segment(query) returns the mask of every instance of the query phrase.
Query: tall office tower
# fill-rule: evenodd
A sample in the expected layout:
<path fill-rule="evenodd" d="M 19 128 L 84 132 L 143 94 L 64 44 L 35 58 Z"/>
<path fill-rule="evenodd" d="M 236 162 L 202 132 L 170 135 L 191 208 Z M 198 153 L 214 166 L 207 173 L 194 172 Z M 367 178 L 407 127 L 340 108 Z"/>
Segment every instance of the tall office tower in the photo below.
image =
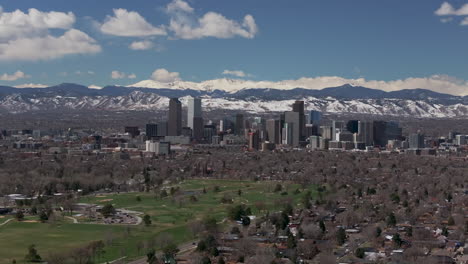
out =
<path fill-rule="evenodd" d="M 202 117 L 195 117 L 193 118 L 193 122 L 192 135 L 193 139 L 197 140 L 201 140 L 203 138 L 204 134 L 204 121 Z"/>
<path fill-rule="evenodd" d="M 455 131 L 450 131 L 448 135 L 448 139 L 451 141 L 455 140 L 457 135 L 461 134 L 460 133 Z"/>
<path fill-rule="evenodd" d="M 244 116 L 241 114 L 237 114 L 236 116 L 235 123 L 235 127 L 236 135 L 240 135 L 240 136 L 244 134 Z"/>
<path fill-rule="evenodd" d="M 301 130 L 300 125 L 303 124 L 300 120 L 300 112 L 296 112 L 295 111 L 291 112 L 285 112 L 285 124 L 289 123 L 290 124 L 292 125 L 291 138 L 291 145 L 294 147 L 298 147 L 301 139 L 300 140 L 301 133 L 300 135 Z"/>
<path fill-rule="evenodd" d="M 293 143 L 293 124 L 291 123 L 284 123 L 284 127 L 282 129 L 282 144 L 285 145 L 292 145 Z"/>
<path fill-rule="evenodd" d="M 205 141 L 209 143 L 210 144 L 212 144 L 212 138 L 215 136 L 217 136 L 216 131 L 216 126 L 212 125 L 205 125 L 203 131 L 204 131 L 204 135 Z"/>
<path fill-rule="evenodd" d="M 456 135 L 456 142 L 455 144 L 459 146 L 466 145 L 467 141 L 466 135 Z"/>
<path fill-rule="evenodd" d="M 200 98 L 196 98 L 190 97 L 188 100 L 187 122 L 187 126 L 194 130 L 194 118 L 202 118 L 202 113 L 201 100 Z"/>
<path fill-rule="evenodd" d="M 354 133 L 358 133 L 359 121 L 357 120 L 349 120 L 346 124 L 346 129 L 350 132 L 354 134 Z"/>
<path fill-rule="evenodd" d="M 383 121 L 374 121 L 373 124 L 374 144 L 376 146 L 384 147 L 387 145 L 388 139 L 386 134 L 387 126 L 387 122 Z"/>
<path fill-rule="evenodd" d="M 266 121 L 266 126 L 268 141 L 271 143 L 279 144 L 281 143 L 280 126 L 280 121 L 278 120 L 270 119 Z"/>
<path fill-rule="evenodd" d="M 125 133 L 127 133 L 133 138 L 141 134 L 140 133 L 140 132 L 138 127 L 130 126 L 126 126 L 124 129 Z"/>
<path fill-rule="evenodd" d="M 403 138 L 402 133 L 402 129 L 403 128 L 399 127 L 399 123 L 394 121 L 389 121 L 391 122 L 387 122 L 385 134 L 386 134 L 387 140 L 402 140 Z"/>
<path fill-rule="evenodd" d="M 151 124 L 146 124 L 146 135 L 148 139 L 154 138 L 158 136 L 158 126 L 159 125 L 150 123 Z"/>
<path fill-rule="evenodd" d="M 322 117 L 322 112 L 314 110 L 311 110 L 309 114 L 309 123 L 311 124 L 318 125 L 319 127 Z"/>
<path fill-rule="evenodd" d="M 332 140 L 334 141 L 338 140 L 336 138 L 337 133 L 338 133 L 344 130 L 345 126 L 345 123 L 342 121 L 337 121 L 333 120 L 332 123 Z"/>
<path fill-rule="evenodd" d="M 258 131 L 254 131 L 256 130 L 249 132 L 249 150 L 258 150 L 260 146 L 260 139 Z"/>
<path fill-rule="evenodd" d="M 330 140 L 332 139 L 332 127 L 330 126 L 321 126 L 320 129 L 320 133 L 322 137 L 322 138 Z"/>
<path fill-rule="evenodd" d="M 374 140 L 373 129 L 373 122 L 371 121 L 359 121 L 358 130 L 358 137 L 360 142 L 364 142 L 366 146 L 372 146 Z"/>
<path fill-rule="evenodd" d="M 169 104 L 168 125 L 168 136 L 177 136 L 181 135 L 182 125 L 182 105 L 178 98 L 171 98 Z"/>
<path fill-rule="evenodd" d="M 411 134 L 409 137 L 409 148 L 414 149 L 420 149 L 425 147 L 424 140 L 424 135 L 423 135 L 419 133 L 414 133 L 416 134 Z"/>
<path fill-rule="evenodd" d="M 163 137 L 168 135 L 168 122 L 164 121 L 157 123 L 157 136 L 159 137 Z"/>
<path fill-rule="evenodd" d="M 319 135 L 319 126 L 315 124 L 306 124 L 305 133 L 306 138 L 309 138 L 311 136 L 315 136 Z"/>
<path fill-rule="evenodd" d="M 304 105 L 304 101 L 295 101 L 292 108 L 293 108 L 293 112 L 297 112 L 299 115 L 299 128 L 298 126 L 299 132 L 299 141 L 303 141 L 305 138 L 305 118 Z"/>

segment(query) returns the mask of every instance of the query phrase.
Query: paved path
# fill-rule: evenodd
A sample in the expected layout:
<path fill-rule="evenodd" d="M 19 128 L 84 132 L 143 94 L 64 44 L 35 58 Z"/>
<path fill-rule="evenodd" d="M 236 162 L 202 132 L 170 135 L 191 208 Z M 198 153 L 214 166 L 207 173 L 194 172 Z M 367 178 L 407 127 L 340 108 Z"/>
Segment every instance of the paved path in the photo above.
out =
<path fill-rule="evenodd" d="M 72 220 L 74 224 L 78 224 L 79 223 L 77 219 L 73 217 L 69 216 L 65 216 L 65 218 Z"/>
<path fill-rule="evenodd" d="M 0 225 L 1 226 L 6 225 L 8 223 L 14 220 L 14 218 L 12 218 L 7 220 L 3 223 L 1 224 Z"/>

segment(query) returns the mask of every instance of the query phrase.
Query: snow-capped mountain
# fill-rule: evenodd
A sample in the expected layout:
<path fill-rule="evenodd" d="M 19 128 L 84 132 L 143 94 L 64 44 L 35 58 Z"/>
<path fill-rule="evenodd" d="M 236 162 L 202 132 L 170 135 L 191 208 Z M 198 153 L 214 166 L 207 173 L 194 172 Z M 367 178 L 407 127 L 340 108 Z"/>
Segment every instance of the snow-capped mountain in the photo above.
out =
<path fill-rule="evenodd" d="M 318 110 L 331 113 L 359 113 L 364 114 L 444 118 L 449 117 L 468 118 L 468 97 L 461 97 L 438 93 L 422 89 L 405 90 L 390 92 L 348 85 L 317 90 L 296 88 L 287 90 L 264 88 L 241 88 L 237 91 L 225 91 L 217 88 L 216 84 L 208 83 L 203 87 L 192 87 L 186 82 L 179 82 L 175 87 L 161 86 L 157 83 L 147 83 L 156 86 L 152 88 L 108 86 L 101 89 L 91 89 L 84 86 L 73 84 L 65 84 L 44 88 L 26 88 L 0 87 L 0 110 L 15 113 L 21 113 L 31 111 L 84 110 L 131 111 L 156 110 L 167 110 L 170 97 L 179 97 L 185 106 L 188 96 L 201 96 L 205 111 L 218 110 L 222 109 L 257 113 L 289 111 L 293 102 L 297 100 L 304 100 L 307 110 Z"/>

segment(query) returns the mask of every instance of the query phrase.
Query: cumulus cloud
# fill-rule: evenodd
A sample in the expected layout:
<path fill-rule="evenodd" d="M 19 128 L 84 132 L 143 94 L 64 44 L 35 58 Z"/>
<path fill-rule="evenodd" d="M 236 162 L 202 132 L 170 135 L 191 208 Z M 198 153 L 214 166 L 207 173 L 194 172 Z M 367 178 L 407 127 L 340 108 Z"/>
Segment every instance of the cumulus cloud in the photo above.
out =
<path fill-rule="evenodd" d="M 258 28 L 252 15 L 246 15 L 241 23 L 227 18 L 221 14 L 213 12 L 209 12 L 200 17 L 196 17 L 193 8 L 186 2 L 182 0 L 174 0 L 166 6 L 166 10 L 171 17 L 170 21 L 169 28 L 174 34 L 176 38 L 187 39 L 199 39 L 207 37 L 224 38 L 232 38 L 238 36 L 246 38 L 254 38 L 258 31 Z"/>
<path fill-rule="evenodd" d="M 16 88 L 45 88 L 50 86 L 42 84 L 27 83 L 25 84 L 24 84 L 13 86 Z"/>
<path fill-rule="evenodd" d="M 161 35 L 166 35 L 166 30 L 162 27 L 156 27 L 152 25 L 143 17 L 138 13 L 134 11 L 128 11 L 125 9 L 113 9 L 114 15 L 112 16 L 108 16 L 104 22 L 100 27 L 100 30 L 104 33 L 110 35 L 126 37 L 143 37 Z"/>
<path fill-rule="evenodd" d="M 468 26 L 468 17 L 465 18 L 465 19 L 461 21 L 460 25 L 464 26 Z"/>
<path fill-rule="evenodd" d="M 243 77 L 250 76 L 251 76 L 250 74 L 246 74 L 244 71 L 238 70 L 225 70 L 221 73 L 224 75 L 230 75 L 243 78 Z"/>
<path fill-rule="evenodd" d="M 30 60 L 34 61 L 41 60 L 47 60 L 59 58 L 67 55 L 78 54 L 93 54 L 101 51 L 101 47 L 97 44 L 95 40 L 83 32 L 75 29 L 71 29 L 59 37 L 49 35 L 42 37 L 20 38 L 4 43 L 0 43 L 0 60 Z"/>
<path fill-rule="evenodd" d="M 133 50 L 148 50 L 153 48 L 154 47 L 154 43 L 153 42 L 148 40 L 143 40 L 145 41 L 135 41 L 130 44 L 129 48 Z"/>
<path fill-rule="evenodd" d="M 27 14 L 19 10 L 11 12 L 5 12 L 0 6 L 0 60 L 29 60 L 33 61 L 54 59 L 73 54 L 81 54 L 96 53 L 101 51 L 101 47 L 90 37 L 85 33 L 72 28 L 76 20 L 75 15 L 71 12 L 66 13 L 53 11 L 49 12 L 42 12 L 33 8 L 29 9 Z M 56 30 L 67 30 L 61 35 L 55 36 L 49 33 L 51 29 Z"/>
<path fill-rule="evenodd" d="M 98 86 L 93 84 L 93 85 L 88 86 L 89 89 L 102 89 L 102 86 Z"/>
<path fill-rule="evenodd" d="M 447 2 L 443 2 L 439 8 L 435 12 L 436 15 L 441 16 L 450 16 L 448 15 L 463 16 L 468 15 L 468 4 L 465 4 L 458 9 L 454 8 L 451 4 Z"/>
<path fill-rule="evenodd" d="M 162 69 L 158 69 L 153 72 L 151 78 L 156 81 L 164 83 L 168 83 L 180 80 L 180 74 L 177 72 L 169 72 L 168 70 L 161 68 Z"/>
<path fill-rule="evenodd" d="M 16 10 L 12 12 L 4 12 L 0 6 L 0 40 L 8 40 L 26 36 L 36 35 L 44 34 L 49 29 L 70 29 L 75 22 L 75 15 L 71 12 L 66 13 L 62 12 L 42 12 L 36 9 L 32 8 L 28 10 L 28 13 L 25 13 L 20 10 Z"/>
<path fill-rule="evenodd" d="M 20 79 L 29 78 L 30 78 L 30 76 L 21 71 L 16 71 L 15 73 L 11 74 L 12 75 L 6 73 L 2 75 L 0 75 L 0 80 L 3 81 L 15 81 Z"/>
<path fill-rule="evenodd" d="M 126 78 L 131 79 L 135 79 L 137 77 L 134 73 L 130 74 L 127 74 L 123 72 L 117 71 L 116 70 L 111 72 L 111 78 L 114 79 L 124 79 Z"/>

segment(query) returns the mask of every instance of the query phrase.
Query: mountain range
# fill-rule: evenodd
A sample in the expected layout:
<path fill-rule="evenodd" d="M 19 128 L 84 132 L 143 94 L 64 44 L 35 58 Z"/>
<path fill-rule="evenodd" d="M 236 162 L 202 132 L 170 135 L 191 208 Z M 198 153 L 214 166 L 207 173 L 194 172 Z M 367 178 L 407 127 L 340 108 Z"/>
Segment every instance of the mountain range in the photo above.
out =
<path fill-rule="evenodd" d="M 189 96 L 203 97 L 203 106 L 206 111 L 223 109 L 253 112 L 270 112 L 289 111 L 294 100 L 304 100 L 308 110 L 317 110 L 333 113 L 357 113 L 366 114 L 442 118 L 447 117 L 464 118 L 468 117 L 468 96 L 457 96 L 439 93 L 424 89 L 410 89 L 390 92 L 347 84 L 342 86 L 326 88 L 319 90 L 288 87 L 284 89 L 262 88 L 258 87 L 252 88 L 245 87 L 246 83 L 233 83 L 237 80 L 223 79 L 229 89 L 223 88 L 222 84 L 216 83 L 219 87 L 209 83 L 200 84 L 192 86 L 190 82 L 176 82 L 163 84 L 152 81 L 144 81 L 127 87 L 119 86 L 107 86 L 100 89 L 91 89 L 82 85 L 67 83 L 44 88 L 17 88 L 6 86 L 0 86 L 0 110 L 12 113 L 22 113 L 30 111 L 83 110 L 107 110 L 111 111 L 132 110 L 136 111 L 149 110 L 167 110 L 169 97 L 179 97 L 184 104 Z"/>

